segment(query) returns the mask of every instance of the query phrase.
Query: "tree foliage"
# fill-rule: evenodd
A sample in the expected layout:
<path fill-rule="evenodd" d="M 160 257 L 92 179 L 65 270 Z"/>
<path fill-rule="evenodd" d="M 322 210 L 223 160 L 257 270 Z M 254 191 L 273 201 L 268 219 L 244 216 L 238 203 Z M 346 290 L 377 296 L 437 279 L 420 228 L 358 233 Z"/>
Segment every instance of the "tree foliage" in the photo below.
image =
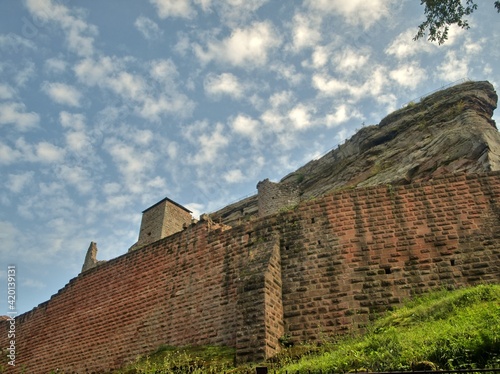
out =
<path fill-rule="evenodd" d="M 477 8 L 476 0 L 421 0 L 421 5 L 425 5 L 425 12 L 426 20 L 419 25 L 418 31 L 414 38 L 414 41 L 424 37 L 428 31 L 428 41 L 436 41 L 440 44 L 444 43 L 448 37 L 449 27 L 454 24 L 463 29 L 469 29 L 470 26 L 466 17 L 473 13 Z M 500 13 L 500 0 L 494 1 L 494 6 Z"/>

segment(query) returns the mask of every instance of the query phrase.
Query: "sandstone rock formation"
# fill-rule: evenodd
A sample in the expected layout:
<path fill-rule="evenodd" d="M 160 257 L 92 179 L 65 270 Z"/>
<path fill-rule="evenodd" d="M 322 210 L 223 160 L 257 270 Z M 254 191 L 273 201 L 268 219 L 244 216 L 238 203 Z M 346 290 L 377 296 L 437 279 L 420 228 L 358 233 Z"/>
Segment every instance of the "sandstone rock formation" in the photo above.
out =
<path fill-rule="evenodd" d="M 417 103 L 411 103 L 403 108 L 388 115 L 377 125 L 364 127 L 350 139 L 321 158 L 310 162 L 283 178 L 279 183 L 288 184 L 300 188 L 302 200 L 320 196 L 332 190 L 386 184 L 407 184 L 421 180 L 429 180 L 444 174 L 458 172 L 474 173 L 500 170 L 500 135 L 492 118 L 498 97 L 492 85 L 488 82 L 466 82 L 432 94 Z M 228 206 L 212 214 L 213 219 L 229 225 L 235 225 L 256 216 L 258 211 L 258 196 L 256 195 Z"/>

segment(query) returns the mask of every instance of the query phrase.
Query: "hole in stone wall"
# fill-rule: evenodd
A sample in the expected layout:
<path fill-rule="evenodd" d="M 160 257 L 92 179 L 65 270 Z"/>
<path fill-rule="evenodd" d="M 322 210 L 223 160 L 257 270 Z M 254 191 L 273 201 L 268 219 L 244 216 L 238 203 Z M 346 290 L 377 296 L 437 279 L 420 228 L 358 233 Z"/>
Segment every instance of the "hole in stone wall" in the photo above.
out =
<path fill-rule="evenodd" d="M 390 267 L 387 267 L 383 270 L 385 270 L 385 274 L 391 274 L 392 272 Z"/>
<path fill-rule="evenodd" d="M 288 251 L 289 250 L 289 246 L 285 246 L 285 250 Z"/>
<path fill-rule="evenodd" d="M 150 236 L 151 236 L 151 232 L 148 232 L 147 235 Z"/>
<path fill-rule="evenodd" d="M 319 240 L 317 241 L 318 245 L 321 245 L 321 240 Z"/>
<path fill-rule="evenodd" d="M 315 224 L 313 223 L 315 223 L 315 218 L 313 218 L 315 217 L 311 218 L 311 223 Z"/>
<path fill-rule="evenodd" d="M 450 261 L 450 265 L 453 266 L 455 266 L 455 259 L 451 259 Z"/>

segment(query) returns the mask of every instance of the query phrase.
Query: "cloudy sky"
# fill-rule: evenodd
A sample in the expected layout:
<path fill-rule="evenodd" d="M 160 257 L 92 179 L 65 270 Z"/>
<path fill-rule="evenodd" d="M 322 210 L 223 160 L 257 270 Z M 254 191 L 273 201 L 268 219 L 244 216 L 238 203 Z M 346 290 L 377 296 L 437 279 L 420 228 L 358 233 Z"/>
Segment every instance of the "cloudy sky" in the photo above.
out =
<path fill-rule="evenodd" d="M 18 267 L 18 312 L 26 312 L 47 299 L 79 273 L 90 241 L 98 242 L 98 259 L 111 259 L 124 253 L 137 240 L 142 210 L 167 196 L 198 214 L 212 211 L 254 192 L 258 181 L 267 178 L 276 180 L 342 142 L 365 124 L 375 124 L 394 109 L 440 87 L 463 78 L 500 83 L 500 17 L 493 8 L 493 0 L 481 2 L 468 31 L 451 30 L 449 42 L 441 46 L 411 40 L 424 16 L 419 0 L 286 0 L 105 0 L 101 1 L 1 0 L 0 5 L 0 227 L 0 314 L 6 314 L 6 267 L 11 263 Z"/>

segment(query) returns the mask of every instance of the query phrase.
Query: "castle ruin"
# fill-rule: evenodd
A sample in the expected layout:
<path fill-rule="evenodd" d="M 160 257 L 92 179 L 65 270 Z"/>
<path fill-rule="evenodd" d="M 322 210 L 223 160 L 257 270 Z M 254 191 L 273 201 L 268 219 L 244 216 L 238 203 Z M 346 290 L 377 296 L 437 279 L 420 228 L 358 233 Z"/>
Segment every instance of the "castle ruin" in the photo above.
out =
<path fill-rule="evenodd" d="M 386 117 L 381 123 L 380 134 L 375 127 L 366 129 L 351 142 L 303 167 L 304 180 L 297 180 L 296 173 L 278 183 L 264 181 L 259 186 L 259 195 L 245 200 L 245 211 L 256 213 L 244 222 L 231 219 L 231 226 L 216 213 L 192 224 L 189 210 L 167 198 L 144 211 L 138 242 L 127 253 L 98 265 L 95 255 L 97 248 L 91 244 L 81 274 L 73 279 L 49 300 L 16 318 L 17 367 L 8 367 L 8 373 L 44 374 L 56 369 L 65 373 L 97 373 L 117 368 L 155 350 L 161 345 L 221 345 L 235 348 L 237 362 L 259 361 L 272 357 L 280 351 L 280 338 L 286 335 L 292 342 L 317 341 L 323 336 L 359 331 L 376 315 L 400 304 L 407 298 L 438 288 L 454 288 L 500 281 L 500 170 L 496 169 L 500 137 L 491 119 L 497 96 L 488 83 L 469 83 L 435 94 L 431 99 Z M 390 162 L 394 150 L 386 157 L 380 150 L 406 131 L 412 131 L 411 142 L 425 146 L 427 153 L 418 159 L 418 166 Z M 453 157 L 436 148 L 426 126 L 435 126 L 434 137 L 453 140 L 464 148 L 453 147 Z M 0 346 L 7 346 L 7 321 L 0 319 Z M 464 112 L 456 112 L 456 100 L 463 101 Z M 455 126 L 452 135 L 437 132 Z M 416 117 L 425 124 L 419 126 L 411 125 Z M 242 208 L 236 204 L 230 209 L 241 212 Z"/>

